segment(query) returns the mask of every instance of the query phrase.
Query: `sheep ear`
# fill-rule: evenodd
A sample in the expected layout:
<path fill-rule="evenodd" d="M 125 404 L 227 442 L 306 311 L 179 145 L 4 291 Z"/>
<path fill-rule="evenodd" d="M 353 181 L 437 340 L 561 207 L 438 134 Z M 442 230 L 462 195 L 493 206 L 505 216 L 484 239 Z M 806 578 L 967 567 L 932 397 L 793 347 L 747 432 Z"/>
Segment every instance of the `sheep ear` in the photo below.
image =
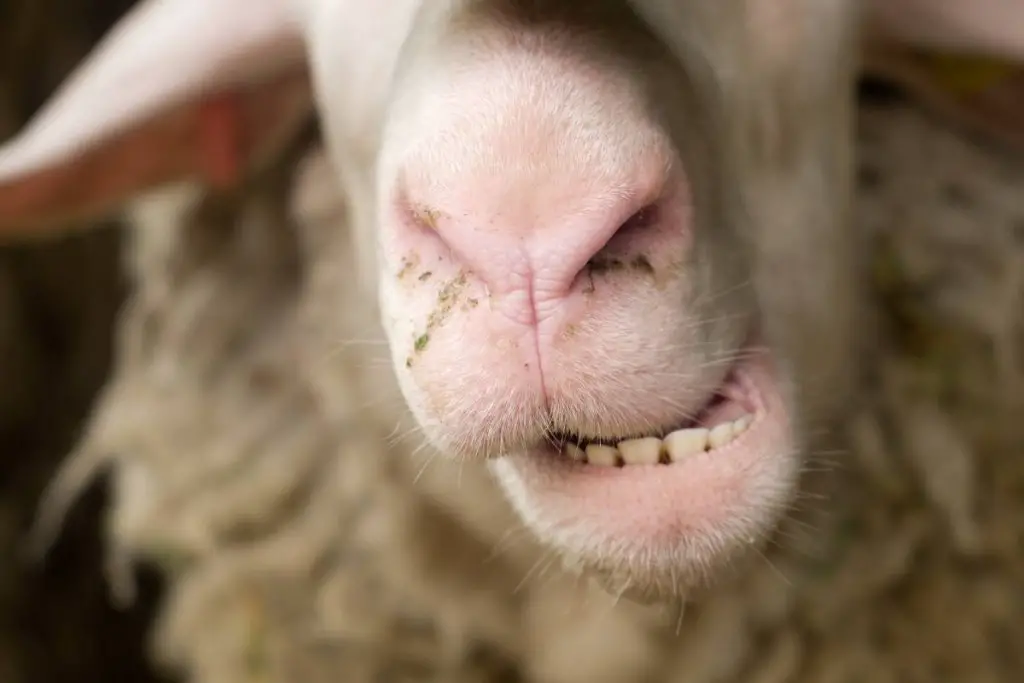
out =
<path fill-rule="evenodd" d="M 50 234 L 69 222 L 113 211 L 137 193 L 170 182 L 192 179 L 223 185 L 232 183 L 250 164 L 273 152 L 311 111 L 313 103 L 300 27 L 294 14 L 298 0 L 146 0 L 121 20 L 26 127 L 0 149 L 0 238 L 25 237 Z"/>

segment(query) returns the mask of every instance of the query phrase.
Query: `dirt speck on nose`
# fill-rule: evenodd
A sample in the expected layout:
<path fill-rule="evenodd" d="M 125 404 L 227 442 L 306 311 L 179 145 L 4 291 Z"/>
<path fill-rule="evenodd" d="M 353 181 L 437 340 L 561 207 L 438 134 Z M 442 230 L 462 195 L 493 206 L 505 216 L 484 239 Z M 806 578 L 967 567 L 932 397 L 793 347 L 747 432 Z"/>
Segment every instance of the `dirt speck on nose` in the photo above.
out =
<path fill-rule="evenodd" d="M 442 216 L 439 210 L 423 206 L 416 208 L 413 214 L 414 218 L 419 224 L 428 229 L 436 232 L 438 227 L 438 222 Z"/>
<path fill-rule="evenodd" d="M 456 277 L 446 282 L 439 292 L 434 310 L 428 318 L 427 329 L 431 330 L 444 323 L 450 315 L 451 311 L 461 301 L 461 295 L 467 284 L 467 274 L 461 270 Z"/>
<path fill-rule="evenodd" d="M 412 354 L 407 358 L 406 367 L 411 368 L 415 359 L 428 345 L 431 333 L 446 322 L 454 308 L 462 302 L 462 295 L 468 281 L 466 271 L 460 271 L 458 275 L 445 283 L 438 292 L 437 299 L 434 309 L 427 318 L 426 326 L 423 332 L 415 336 L 413 340 Z M 462 306 L 462 311 L 477 306 L 477 300 L 470 298 Z M 423 282 L 430 277 L 424 278 L 422 274 L 418 279 Z M 429 271 L 423 275 L 431 275 Z"/>
<path fill-rule="evenodd" d="M 396 277 L 399 281 L 406 279 L 412 270 L 418 266 L 420 262 L 420 255 L 416 252 L 411 252 L 401 259 L 401 265 Z"/>
<path fill-rule="evenodd" d="M 631 262 L 630 264 L 633 269 L 647 274 L 654 275 L 655 271 L 651 263 L 645 255 L 637 255 Z"/>
<path fill-rule="evenodd" d="M 596 275 L 620 271 L 625 269 L 626 265 L 621 259 L 599 258 L 596 257 L 588 262 L 587 266 L 591 275 Z"/>
<path fill-rule="evenodd" d="M 637 272 L 649 275 L 655 275 L 655 270 L 648 257 L 642 254 L 637 255 L 628 259 L 596 257 L 588 262 L 587 267 L 591 275 L 596 275 L 617 272 Z"/>

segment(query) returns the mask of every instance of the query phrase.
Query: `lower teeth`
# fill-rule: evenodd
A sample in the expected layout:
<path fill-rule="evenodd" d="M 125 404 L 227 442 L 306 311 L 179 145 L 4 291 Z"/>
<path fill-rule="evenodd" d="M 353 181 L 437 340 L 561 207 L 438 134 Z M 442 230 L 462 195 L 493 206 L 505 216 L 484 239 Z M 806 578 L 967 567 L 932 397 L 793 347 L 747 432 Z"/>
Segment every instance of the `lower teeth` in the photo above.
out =
<path fill-rule="evenodd" d="M 735 420 L 717 425 L 711 428 L 691 428 L 674 431 L 662 439 L 648 437 L 625 440 L 618 443 L 617 447 L 600 444 L 590 444 L 583 448 L 574 444 L 567 444 L 564 449 L 565 454 L 575 461 L 601 467 L 613 467 L 623 465 L 652 465 L 663 463 L 678 462 L 693 455 L 723 447 L 731 442 L 748 428 L 753 420 L 753 415 L 747 414 Z"/>

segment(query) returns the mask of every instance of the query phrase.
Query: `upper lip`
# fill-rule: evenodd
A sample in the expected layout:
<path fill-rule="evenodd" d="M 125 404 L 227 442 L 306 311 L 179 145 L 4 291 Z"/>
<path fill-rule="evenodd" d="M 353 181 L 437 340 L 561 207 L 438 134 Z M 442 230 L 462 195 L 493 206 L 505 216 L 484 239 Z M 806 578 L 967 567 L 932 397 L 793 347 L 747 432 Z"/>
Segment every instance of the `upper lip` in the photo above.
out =
<path fill-rule="evenodd" d="M 616 434 L 610 437 L 592 437 L 560 430 L 548 432 L 545 437 L 546 443 L 558 446 L 563 446 L 570 443 L 578 445 L 589 444 L 598 444 L 614 446 L 618 443 L 626 440 L 653 437 L 663 438 L 671 432 L 693 426 L 699 419 L 699 415 L 691 418 L 684 418 L 670 425 L 641 432 Z M 713 393 L 703 407 L 701 413 L 716 404 L 722 397 L 717 393 Z"/>
<path fill-rule="evenodd" d="M 700 421 L 701 415 L 721 402 L 724 398 L 717 388 L 708 395 L 699 412 L 691 416 L 683 416 L 673 423 L 657 428 L 634 432 L 623 433 L 612 436 L 590 436 L 578 433 L 565 429 L 548 429 L 542 438 L 543 445 L 561 447 L 571 443 L 576 445 L 595 444 L 614 446 L 620 442 L 632 439 L 651 437 L 663 438 L 672 432 L 677 430 L 695 426 Z M 723 381 L 723 386 L 731 375 L 731 371 Z"/>

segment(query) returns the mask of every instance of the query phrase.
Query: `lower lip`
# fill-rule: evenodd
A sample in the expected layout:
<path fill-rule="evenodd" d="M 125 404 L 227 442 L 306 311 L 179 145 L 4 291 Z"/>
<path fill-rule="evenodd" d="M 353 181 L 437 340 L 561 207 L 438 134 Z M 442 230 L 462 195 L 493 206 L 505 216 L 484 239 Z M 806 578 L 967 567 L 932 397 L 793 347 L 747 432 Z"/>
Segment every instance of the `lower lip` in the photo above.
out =
<path fill-rule="evenodd" d="M 754 419 L 747 430 L 728 444 L 667 465 L 631 465 L 623 467 L 601 467 L 573 461 L 550 448 L 502 458 L 492 465 L 527 523 L 559 545 L 582 554 L 628 550 L 648 558 L 675 557 L 682 546 L 712 548 L 738 535 L 746 542 L 761 534 L 789 500 L 798 469 L 789 417 L 774 363 L 765 355 L 746 362 L 736 373 L 749 388 Z"/>

